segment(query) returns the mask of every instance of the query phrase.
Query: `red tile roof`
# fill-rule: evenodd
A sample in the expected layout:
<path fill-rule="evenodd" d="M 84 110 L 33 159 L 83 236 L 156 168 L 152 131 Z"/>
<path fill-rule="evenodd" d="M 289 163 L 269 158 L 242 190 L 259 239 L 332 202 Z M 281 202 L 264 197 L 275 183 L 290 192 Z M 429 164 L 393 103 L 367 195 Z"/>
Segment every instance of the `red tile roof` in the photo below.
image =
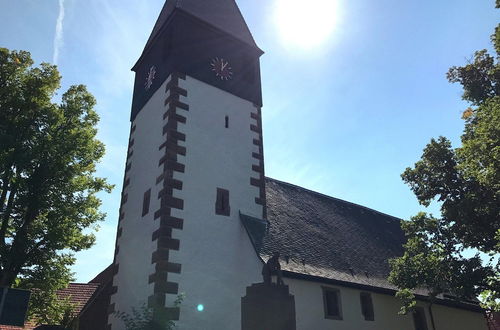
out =
<path fill-rule="evenodd" d="M 487 312 L 486 315 L 488 322 L 489 330 L 500 330 L 500 313 L 491 312 Z"/>
<path fill-rule="evenodd" d="M 86 284 L 80 283 L 70 283 L 68 287 L 65 289 L 58 290 L 57 295 L 59 298 L 64 299 L 69 298 L 70 302 L 75 305 L 75 311 L 79 314 L 92 297 L 96 292 L 100 285 L 101 284 L 95 283 L 90 283 Z"/>
<path fill-rule="evenodd" d="M 71 303 L 75 305 L 75 312 L 80 314 L 84 308 L 98 290 L 101 284 L 98 283 L 70 283 L 67 288 L 58 290 L 57 295 L 59 298 L 64 299 L 68 298 Z M 11 326 L 0 325 L 0 330 L 31 330 L 36 326 L 28 323 L 24 328 Z"/>
<path fill-rule="evenodd" d="M 30 323 L 28 323 L 24 326 L 26 327 L 20 327 L 10 326 L 0 325 L 0 330 L 30 330 L 35 329 L 33 328 L 37 326 Z"/>

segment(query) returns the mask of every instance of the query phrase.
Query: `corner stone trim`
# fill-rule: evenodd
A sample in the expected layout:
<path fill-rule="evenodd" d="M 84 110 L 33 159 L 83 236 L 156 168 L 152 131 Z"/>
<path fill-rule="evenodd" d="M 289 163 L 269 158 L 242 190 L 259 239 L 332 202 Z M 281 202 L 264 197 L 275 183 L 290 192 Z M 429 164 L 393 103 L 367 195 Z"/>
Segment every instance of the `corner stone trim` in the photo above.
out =
<path fill-rule="evenodd" d="M 115 248 L 113 264 L 112 268 L 113 280 L 110 297 L 118 292 L 118 288 L 114 282 L 114 277 L 118 274 L 119 268 L 119 264 L 117 261 L 117 257 L 120 249 L 119 242 L 123 232 L 123 227 L 120 225 L 125 216 L 125 212 L 123 211 L 123 207 L 127 202 L 128 198 L 127 189 L 130 183 L 129 171 L 131 167 L 131 159 L 133 152 L 134 138 L 133 138 L 136 128 L 136 126 L 133 122 L 130 129 L 129 140 L 126 163 L 125 172 L 123 182 L 119 212 L 118 225 L 115 243 Z M 108 304 L 108 314 L 111 314 L 115 312 L 115 304 Z M 107 329 L 111 329 L 111 325 L 107 324 Z"/>
<path fill-rule="evenodd" d="M 254 186 L 259 188 L 259 197 L 255 197 L 255 203 L 262 206 L 263 210 L 262 218 L 267 219 L 266 195 L 265 190 L 265 184 L 264 161 L 263 145 L 262 122 L 261 109 L 259 106 L 255 105 L 257 112 L 251 112 L 250 114 L 251 118 L 255 120 L 256 124 L 250 124 L 250 130 L 258 134 L 258 139 L 253 139 L 253 144 L 258 147 L 258 152 L 253 152 L 251 157 L 258 161 L 257 165 L 252 165 L 252 170 L 258 174 L 258 178 L 252 177 L 250 179 L 250 185 Z"/>
<path fill-rule="evenodd" d="M 169 255 L 171 250 L 180 250 L 180 240 L 172 238 L 172 229 L 182 229 L 184 220 L 172 217 L 171 209 L 184 209 L 184 201 L 174 196 L 174 190 L 182 190 L 183 182 L 174 178 L 174 172 L 184 173 L 185 165 L 178 162 L 178 155 L 186 155 L 186 148 L 179 145 L 178 141 L 185 141 L 186 136 L 178 131 L 178 125 L 186 123 L 186 117 L 179 113 L 179 111 L 189 111 L 189 105 L 180 101 L 180 96 L 187 97 L 187 91 L 179 87 L 179 79 L 186 80 L 185 74 L 173 73 L 165 89 L 168 96 L 165 101 L 166 111 L 163 116 L 167 121 L 163 129 L 164 142 L 159 146 L 159 150 L 165 149 L 165 154 L 159 161 L 159 166 L 163 168 L 162 174 L 156 180 L 157 184 L 162 184 L 162 188 L 159 192 L 160 208 L 154 213 L 154 219 L 160 219 L 159 229 L 152 234 L 152 241 L 156 241 L 157 249 L 152 255 L 151 261 L 155 266 L 155 272 L 149 276 L 148 282 L 153 285 L 153 294 L 148 299 L 148 306 L 154 309 L 154 319 L 160 319 L 167 315 L 174 320 L 179 320 L 180 309 L 166 307 L 166 294 L 178 294 L 178 283 L 168 281 L 168 273 L 181 273 L 182 268 L 181 264 L 169 262 Z"/>

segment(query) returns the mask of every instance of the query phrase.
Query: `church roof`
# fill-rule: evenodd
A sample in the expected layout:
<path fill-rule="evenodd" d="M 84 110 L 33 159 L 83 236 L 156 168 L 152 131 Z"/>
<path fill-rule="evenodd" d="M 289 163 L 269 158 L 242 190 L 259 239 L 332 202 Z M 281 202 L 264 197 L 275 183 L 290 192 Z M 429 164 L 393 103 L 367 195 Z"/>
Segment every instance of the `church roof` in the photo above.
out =
<path fill-rule="evenodd" d="M 396 289 L 386 280 L 390 270 L 388 259 L 402 255 L 405 238 L 400 226 L 400 219 L 379 212 L 368 208 L 273 179 L 266 178 L 266 189 L 268 229 L 259 252 L 262 259 L 267 260 L 275 251 L 280 252 L 283 270 L 297 274 L 308 275 L 314 277 L 387 289 Z"/>
<path fill-rule="evenodd" d="M 332 197 L 297 186 L 266 177 L 267 226 L 263 224 L 265 234 L 258 228 L 257 220 L 244 215 L 240 216 L 254 246 L 261 258 L 266 261 L 276 252 L 280 252 L 280 264 L 285 276 L 289 277 L 328 283 L 384 293 L 392 294 L 398 289 L 387 281 L 390 272 L 389 259 L 401 256 L 406 239 L 400 225 L 401 219 L 377 211 L 363 206 Z M 451 296 L 445 295 L 438 297 L 437 303 L 482 312 L 476 300 L 459 301 Z M 428 291 L 423 288 L 414 290 L 418 299 L 427 299 Z M 248 226 L 249 221 L 253 223 L 253 227 Z"/>
<path fill-rule="evenodd" d="M 179 9 L 190 14 L 215 27 L 228 33 L 246 43 L 252 46 L 257 47 L 249 29 L 235 1 L 236 0 L 167 0 L 163 7 L 159 17 L 147 42 L 145 49 L 147 49 L 154 39 L 159 33 L 175 9 Z"/>

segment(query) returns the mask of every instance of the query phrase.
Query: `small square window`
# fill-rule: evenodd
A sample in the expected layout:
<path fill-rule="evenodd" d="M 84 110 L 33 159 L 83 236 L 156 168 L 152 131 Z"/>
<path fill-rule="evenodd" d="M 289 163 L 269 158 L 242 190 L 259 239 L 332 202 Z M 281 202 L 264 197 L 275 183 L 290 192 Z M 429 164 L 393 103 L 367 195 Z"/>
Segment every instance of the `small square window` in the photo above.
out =
<path fill-rule="evenodd" d="M 413 318 L 414 322 L 415 330 L 428 330 L 426 317 L 425 314 L 425 310 L 421 307 L 416 307 L 413 313 Z"/>
<path fill-rule="evenodd" d="M 360 294 L 361 310 L 365 320 L 370 321 L 374 321 L 374 311 L 372 299 L 371 294 L 369 293 L 362 292 Z"/>
<path fill-rule="evenodd" d="M 322 287 L 323 291 L 323 295 L 324 307 L 325 318 L 329 319 L 342 320 L 342 310 L 341 301 L 340 290 L 326 287 Z"/>

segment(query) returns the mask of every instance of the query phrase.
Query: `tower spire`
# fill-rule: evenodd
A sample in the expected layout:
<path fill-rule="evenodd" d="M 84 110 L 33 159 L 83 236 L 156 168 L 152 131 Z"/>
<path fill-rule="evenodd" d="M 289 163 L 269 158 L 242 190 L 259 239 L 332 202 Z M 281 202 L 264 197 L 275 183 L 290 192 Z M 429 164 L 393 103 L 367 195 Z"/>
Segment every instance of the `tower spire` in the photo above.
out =
<path fill-rule="evenodd" d="M 251 46 L 258 48 L 248 27 L 235 1 L 236 0 L 167 0 L 164 5 L 146 45 L 145 49 L 148 49 L 167 21 L 175 11 L 182 11 L 191 15 L 227 33 Z"/>

